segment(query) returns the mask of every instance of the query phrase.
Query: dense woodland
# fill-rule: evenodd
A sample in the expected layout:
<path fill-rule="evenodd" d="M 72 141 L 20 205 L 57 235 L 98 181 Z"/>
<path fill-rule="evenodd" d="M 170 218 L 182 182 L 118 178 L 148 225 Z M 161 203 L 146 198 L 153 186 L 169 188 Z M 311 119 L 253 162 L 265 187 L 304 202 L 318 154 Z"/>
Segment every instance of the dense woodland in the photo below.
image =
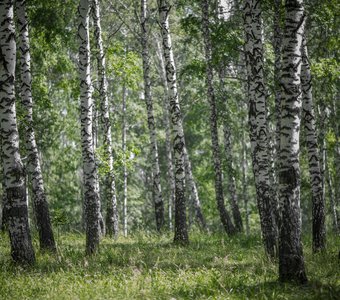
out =
<path fill-rule="evenodd" d="M 261 290 L 253 289 L 234 297 L 263 299 L 294 296 L 294 290 L 274 290 L 288 281 L 300 284 L 321 280 L 306 293 L 312 298 L 331 299 L 339 292 L 340 160 L 339 2 L 335 0 L 213 0 L 69 0 L 51 1 L 0 0 L 0 100 L 1 154 L 0 265 L 5 274 L 15 274 L 20 268 L 29 274 L 35 270 L 56 270 L 58 263 L 69 271 L 68 264 L 81 262 L 78 268 L 94 267 L 104 256 L 117 269 L 134 268 L 131 277 L 149 272 L 155 262 L 150 255 L 136 262 L 143 251 L 153 253 L 157 262 L 164 256 L 183 255 L 184 272 L 193 267 L 195 254 L 205 265 L 207 279 L 219 255 L 245 255 L 249 268 L 235 262 L 235 268 L 251 274 L 257 262 L 246 255 L 255 255 L 272 273 L 257 280 L 263 282 L 278 280 L 278 286 L 265 286 L 273 294 L 261 294 Z M 142 294 L 117 293 L 116 298 L 169 299 L 174 282 L 170 280 L 167 284 L 169 290 Z M 222 260 L 222 286 L 217 286 L 210 299 L 227 299 L 237 288 L 226 289 L 228 264 Z M 15 276 L 5 284 L 5 275 L 1 280 L 0 295 L 13 299 L 30 297 L 13 293 L 9 286 L 15 282 Z M 209 298 L 209 292 L 203 290 L 197 294 L 178 293 L 175 298 Z M 116 297 L 106 290 L 90 297 L 95 299 Z M 86 294 L 70 294 L 59 299 L 87 299 Z M 200 282 L 202 274 L 187 280 Z M 142 245 L 136 253 L 134 241 Z M 145 266 L 136 268 L 143 259 Z M 78 254 L 72 257 L 72 246 Z"/>

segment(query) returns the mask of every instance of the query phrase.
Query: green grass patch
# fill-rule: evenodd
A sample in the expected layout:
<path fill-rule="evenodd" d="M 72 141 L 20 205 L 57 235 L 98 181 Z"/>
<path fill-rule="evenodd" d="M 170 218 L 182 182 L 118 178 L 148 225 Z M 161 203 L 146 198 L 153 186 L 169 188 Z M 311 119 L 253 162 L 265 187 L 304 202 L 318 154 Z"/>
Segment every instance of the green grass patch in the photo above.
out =
<path fill-rule="evenodd" d="M 316 255 L 311 254 L 311 242 L 306 238 L 304 247 L 309 283 L 303 287 L 292 284 L 282 284 L 277 281 L 277 263 L 269 260 L 265 257 L 261 241 L 258 237 L 241 235 L 231 238 L 224 235 L 212 234 L 192 233 L 190 246 L 185 247 L 177 246 L 172 243 L 172 234 L 149 235 L 138 233 L 126 238 L 121 237 L 116 241 L 106 238 L 102 240 L 99 253 L 92 257 L 84 256 L 85 237 L 80 234 L 71 234 L 61 235 L 58 239 L 58 254 L 53 254 L 37 252 L 37 261 L 35 266 L 26 268 L 16 266 L 11 262 L 8 237 L 4 235 L 0 235 L 0 299 L 147 299 L 340 299 L 340 281 L 338 253 L 339 237 L 331 236 L 328 239 L 327 251 Z M 37 250 L 37 241 L 34 242 Z"/>

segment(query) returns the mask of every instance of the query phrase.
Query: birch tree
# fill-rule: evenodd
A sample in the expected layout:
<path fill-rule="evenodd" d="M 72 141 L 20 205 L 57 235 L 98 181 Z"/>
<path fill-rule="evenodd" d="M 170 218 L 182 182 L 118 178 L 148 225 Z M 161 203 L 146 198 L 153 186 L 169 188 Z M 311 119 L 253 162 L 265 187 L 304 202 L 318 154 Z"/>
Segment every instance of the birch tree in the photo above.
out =
<path fill-rule="evenodd" d="M 156 133 L 156 129 L 153 110 L 153 102 L 151 92 L 150 65 L 149 44 L 148 46 L 149 38 L 148 19 L 147 4 L 148 0 L 141 0 L 141 34 L 142 54 L 143 64 L 144 86 L 144 96 L 146 104 L 148 125 L 151 145 L 152 163 L 153 185 L 153 194 L 155 210 L 156 224 L 157 230 L 160 231 L 164 224 L 164 206 L 161 188 L 160 175 L 160 171 L 158 153 L 158 149 Z"/>
<path fill-rule="evenodd" d="M 27 169 L 32 181 L 33 203 L 35 216 L 39 234 L 40 248 L 55 251 L 56 249 L 47 200 L 44 185 L 38 150 L 33 125 L 33 103 L 31 85 L 32 80 L 31 69 L 30 44 L 29 40 L 28 21 L 26 10 L 26 5 L 24 0 L 16 0 L 16 8 L 19 34 L 18 39 L 18 47 L 20 55 L 20 76 L 21 80 L 20 91 L 20 96 L 21 102 L 25 110 L 25 130 L 26 148 L 28 159 Z"/>
<path fill-rule="evenodd" d="M 185 143 L 181 112 L 177 87 L 176 69 L 174 59 L 172 48 L 172 44 L 170 32 L 169 21 L 170 5 L 168 0 L 158 0 L 159 12 L 159 18 L 161 30 L 162 40 L 163 55 L 166 68 L 166 75 L 169 93 L 168 96 L 168 101 L 170 105 L 171 118 L 172 122 L 172 129 L 173 143 L 175 166 L 174 170 L 175 174 L 175 232 L 174 241 L 183 244 L 189 243 L 186 215 L 185 190 L 184 182 L 185 178 L 184 151 Z"/>
<path fill-rule="evenodd" d="M 230 122 L 228 116 L 229 111 L 228 102 L 228 96 L 227 92 L 225 88 L 224 73 L 224 66 L 220 66 L 219 71 L 219 76 L 220 86 L 222 93 L 222 98 L 224 110 L 223 119 L 223 133 L 224 149 L 226 168 L 226 174 L 228 181 L 228 187 L 230 198 L 230 203 L 232 214 L 236 229 L 240 233 L 243 229 L 243 225 L 240 211 L 237 199 L 237 194 L 235 174 L 236 173 L 234 168 L 233 163 L 232 135 L 230 126 Z"/>
<path fill-rule="evenodd" d="M 80 0 L 79 9 L 78 7 L 79 18 L 78 35 L 80 44 L 79 51 L 79 66 L 80 88 L 81 127 L 81 137 L 83 161 L 84 183 L 85 224 L 86 228 L 86 250 L 87 254 L 91 254 L 97 251 L 98 249 L 100 237 L 100 228 L 99 223 L 100 211 L 99 196 L 97 184 L 97 169 L 95 159 L 93 144 L 93 110 L 92 87 L 90 69 L 90 52 L 89 29 L 89 18 L 90 4 L 89 0 Z"/>
<path fill-rule="evenodd" d="M 313 244 L 313 251 L 316 252 L 325 248 L 326 239 L 325 218 L 325 212 L 324 195 L 322 185 L 322 176 L 320 168 L 318 147 L 315 124 L 315 117 L 313 104 L 312 87 L 312 80 L 309 62 L 306 42 L 306 38 L 304 36 L 302 44 L 302 54 L 301 77 L 302 99 L 302 117 L 304 125 L 308 157 L 310 178 L 312 189 L 312 208 L 313 224 L 312 228 Z"/>
<path fill-rule="evenodd" d="M 269 256 L 274 257 L 276 253 L 276 241 L 277 235 L 276 226 L 274 218 L 274 208 L 272 204 L 272 192 L 270 182 L 270 158 L 266 101 L 266 91 L 264 83 L 263 67 L 263 53 L 262 30 L 261 8 L 259 0 L 246 0 L 244 7 L 245 50 L 245 56 L 247 72 L 249 106 L 249 115 L 250 135 L 252 155 L 253 172 L 254 174 L 258 208 L 260 217 L 261 228 L 266 252 Z"/>
<path fill-rule="evenodd" d="M 126 101 L 127 95 L 127 91 L 125 82 L 123 83 L 122 94 L 122 146 L 123 162 L 122 160 L 123 168 L 123 226 L 124 236 L 127 237 L 128 233 L 128 222 L 127 217 L 128 219 L 127 210 L 127 183 L 128 177 L 127 164 L 126 159 L 127 161 L 127 153 L 126 148 L 127 134 L 126 113 L 127 108 Z"/>
<path fill-rule="evenodd" d="M 202 14 L 202 26 L 205 49 L 206 71 L 207 99 L 210 105 L 210 121 L 211 139 L 213 156 L 213 160 L 215 176 L 215 189 L 216 199 L 221 221 L 226 232 L 230 235 L 234 234 L 236 231 L 225 205 L 224 201 L 222 177 L 221 158 L 219 143 L 217 121 L 217 113 L 216 102 L 213 84 L 212 50 L 211 39 L 209 25 L 209 4 L 207 0 L 202 0 L 201 4 Z"/>
<path fill-rule="evenodd" d="M 184 157 L 185 167 L 186 179 L 190 190 L 190 194 L 192 198 L 192 202 L 194 211 L 195 218 L 197 222 L 197 223 L 201 229 L 206 230 L 207 228 L 206 222 L 202 212 L 201 202 L 200 201 L 197 186 L 194 178 L 190 159 L 186 144 L 185 143 L 184 152 Z"/>
<path fill-rule="evenodd" d="M 172 223 L 172 218 L 173 208 L 175 201 L 175 180 L 173 162 L 173 157 L 171 145 L 171 131 L 169 115 L 170 109 L 168 98 L 169 92 L 167 82 L 164 60 L 162 53 L 161 45 L 157 37 L 156 39 L 158 60 L 160 67 L 159 71 L 161 76 L 162 81 L 164 90 L 163 109 L 163 122 L 165 129 L 165 145 L 166 151 L 167 171 L 166 175 L 169 180 L 169 188 L 170 194 L 169 192 L 168 209 L 168 216 L 169 228 L 171 231 L 173 226 Z"/>
<path fill-rule="evenodd" d="M 93 0 L 93 10 L 94 30 L 97 52 L 98 75 L 99 83 L 100 103 L 101 119 L 103 131 L 103 139 L 104 157 L 108 167 L 108 171 L 105 177 L 105 182 L 106 188 L 105 188 L 107 204 L 106 213 L 106 233 L 110 236 L 117 237 L 119 232 L 117 203 L 115 179 L 113 167 L 112 139 L 111 134 L 111 130 L 110 111 L 108 95 L 108 86 L 106 74 L 105 59 L 105 55 L 103 46 L 101 25 L 99 0 Z"/>
<path fill-rule="evenodd" d="M 303 0 L 286 0 L 285 10 L 286 9 L 285 25 L 283 33 L 282 68 L 281 76 L 282 94 L 282 103 L 280 139 L 279 170 L 279 196 L 280 214 L 281 222 L 279 230 L 279 277 L 281 281 L 295 281 L 300 283 L 304 283 L 308 280 L 305 272 L 303 252 L 301 241 L 301 223 L 300 200 L 300 184 L 299 147 L 301 109 L 302 104 L 301 97 L 301 82 L 300 78 L 302 61 L 301 52 L 302 40 L 304 29 L 304 20 L 305 16 L 303 4 Z"/>
<path fill-rule="evenodd" d="M 28 209 L 26 199 L 25 174 L 19 151 L 19 139 L 17 123 L 15 100 L 15 77 L 16 55 L 15 27 L 13 17 L 13 0 L 2 0 L 0 4 L 0 42 L 0 118 L 3 161 L 6 202 L 5 210 L 11 246 L 11 254 L 14 261 L 23 264 L 33 264 L 35 261 L 35 256 L 30 234 L 28 219 Z"/>

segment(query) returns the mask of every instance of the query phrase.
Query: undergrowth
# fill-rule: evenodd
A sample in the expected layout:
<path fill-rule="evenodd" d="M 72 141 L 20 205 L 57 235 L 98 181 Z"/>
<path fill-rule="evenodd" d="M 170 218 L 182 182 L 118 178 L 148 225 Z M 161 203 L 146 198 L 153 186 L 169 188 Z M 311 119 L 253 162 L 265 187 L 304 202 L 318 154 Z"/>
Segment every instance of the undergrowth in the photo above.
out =
<path fill-rule="evenodd" d="M 177 246 L 172 243 L 172 237 L 169 233 L 160 235 L 136 233 L 127 238 L 121 237 L 116 241 L 106 238 L 102 240 L 99 253 L 92 257 L 84 257 L 84 236 L 80 234 L 65 234 L 58 237 L 58 251 L 56 255 L 47 253 L 37 252 L 37 261 L 34 267 L 22 268 L 11 263 L 8 236 L 1 234 L 0 239 L 0 299 L 143 299 L 340 299 L 340 279 L 338 254 L 339 237 L 328 237 L 327 251 L 316 255 L 311 253 L 311 243 L 308 238 L 304 240 L 305 259 L 309 283 L 303 286 L 278 283 L 277 278 L 277 263 L 265 257 L 260 237 L 240 235 L 232 238 L 222 235 L 214 234 L 192 233 L 190 245 L 186 247 Z M 39 247 L 35 239 L 35 249 Z"/>

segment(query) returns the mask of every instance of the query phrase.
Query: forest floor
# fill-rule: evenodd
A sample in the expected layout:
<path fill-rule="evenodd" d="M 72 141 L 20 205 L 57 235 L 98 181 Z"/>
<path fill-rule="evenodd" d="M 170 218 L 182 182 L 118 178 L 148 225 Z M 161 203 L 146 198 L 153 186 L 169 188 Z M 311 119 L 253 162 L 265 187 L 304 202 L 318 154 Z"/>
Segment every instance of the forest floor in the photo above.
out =
<path fill-rule="evenodd" d="M 37 261 L 34 267 L 22 268 L 11 263 L 8 237 L 4 234 L 0 235 L 0 299 L 6 300 L 23 299 L 168 299 L 334 299 L 340 299 L 340 263 L 338 257 L 340 237 L 328 236 L 327 252 L 315 255 L 311 254 L 311 240 L 304 239 L 305 257 L 309 283 L 303 286 L 297 286 L 293 284 L 282 284 L 277 281 L 278 268 L 277 263 L 269 261 L 264 254 L 262 245 L 259 237 L 242 235 L 231 238 L 218 234 L 208 235 L 193 232 L 190 245 L 186 247 L 172 245 L 172 236 L 168 234 L 158 235 L 134 234 L 127 238 L 120 237 L 117 241 L 103 239 L 100 248 L 100 253 L 90 258 L 84 256 L 84 236 L 80 234 L 67 234 L 57 237 L 58 245 L 58 255 L 36 252 Z M 35 238 L 36 250 L 38 245 Z"/>

